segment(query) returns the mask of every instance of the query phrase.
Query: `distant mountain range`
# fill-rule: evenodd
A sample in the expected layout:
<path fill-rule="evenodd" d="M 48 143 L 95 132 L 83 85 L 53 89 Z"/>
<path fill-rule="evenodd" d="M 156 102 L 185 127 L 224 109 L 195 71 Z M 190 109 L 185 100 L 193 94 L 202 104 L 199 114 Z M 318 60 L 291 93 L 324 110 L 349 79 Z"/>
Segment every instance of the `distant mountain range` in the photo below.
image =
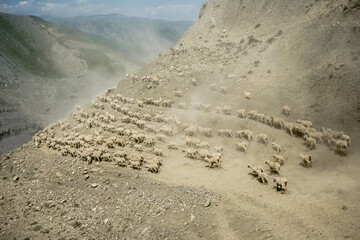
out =
<path fill-rule="evenodd" d="M 100 44 L 119 53 L 126 58 L 138 64 L 142 65 L 155 58 L 158 53 L 173 46 L 180 38 L 183 34 L 194 22 L 188 21 L 169 22 L 162 20 L 145 19 L 134 17 L 128 17 L 118 14 L 105 15 L 86 16 L 67 18 L 56 18 L 45 16 L 43 18 L 48 21 L 64 26 L 75 28 L 81 31 L 84 36 L 95 43 Z"/>

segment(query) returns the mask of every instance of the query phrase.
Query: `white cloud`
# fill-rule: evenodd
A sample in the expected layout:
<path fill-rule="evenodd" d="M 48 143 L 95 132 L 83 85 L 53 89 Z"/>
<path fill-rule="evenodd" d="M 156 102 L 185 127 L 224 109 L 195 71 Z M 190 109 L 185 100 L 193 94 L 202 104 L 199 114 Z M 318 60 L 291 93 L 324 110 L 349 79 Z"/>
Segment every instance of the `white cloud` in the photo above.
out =
<path fill-rule="evenodd" d="M 184 19 L 194 20 L 197 18 L 199 9 L 198 9 L 196 5 L 188 4 L 190 5 L 183 4 L 180 4 L 176 5 L 164 5 L 156 7 L 148 8 L 145 9 L 146 14 L 153 18 L 163 18 L 175 20 Z"/>
<path fill-rule="evenodd" d="M 32 0 L 28 1 L 20 1 L 19 4 L 21 6 L 25 6 L 30 4 L 34 1 Z"/>
<path fill-rule="evenodd" d="M 80 5 L 84 4 L 90 1 L 86 0 L 76 0 L 77 4 Z"/>

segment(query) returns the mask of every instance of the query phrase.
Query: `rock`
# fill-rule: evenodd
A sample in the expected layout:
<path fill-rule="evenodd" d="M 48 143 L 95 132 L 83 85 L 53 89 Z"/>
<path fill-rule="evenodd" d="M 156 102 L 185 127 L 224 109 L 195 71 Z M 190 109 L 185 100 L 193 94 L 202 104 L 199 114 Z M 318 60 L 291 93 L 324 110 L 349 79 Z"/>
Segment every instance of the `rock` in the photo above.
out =
<path fill-rule="evenodd" d="M 92 189 L 93 188 L 97 188 L 99 185 L 96 183 L 92 183 L 94 184 L 91 184 Z"/>
<path fill-rule="evenodd" d="M 83 224 L 79 223 L 81 222 L 75 221 L 70 224 L 72 226 L 70 227 L 76 228 L 81 226 Z"/>
<path fill-rule="evenodd" d="M 195 217 L 192 213 L 190 218 L 191 222 L 195 219 Z"/>
<path fill-rule="evenodd" d="M 204 207 L 209 207 L 211 204 L 211 199 L 209 199 L 205 202 Z"/>
<path fill-rule="evenodd" d="M 19 180 L 19 176 L 15 175 L 13 178 L 14 183 L 15 182 L 18 182 Z"/>

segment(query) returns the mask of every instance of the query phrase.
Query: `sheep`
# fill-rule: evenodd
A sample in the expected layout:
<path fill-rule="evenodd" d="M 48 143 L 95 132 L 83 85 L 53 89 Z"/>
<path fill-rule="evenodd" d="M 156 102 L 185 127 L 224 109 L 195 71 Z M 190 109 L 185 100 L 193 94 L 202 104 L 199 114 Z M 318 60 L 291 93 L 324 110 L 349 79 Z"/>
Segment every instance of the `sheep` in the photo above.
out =
<path fill-rule="evenodd" d="M 185 134 L 185 135 L 190 136 L 195 136 L 197 131 L 197 128 L 195 126 L 191 126 L 189 127 L 184 130 Z"/>
<path fill-rule="evenodd" d="M 305 143 L 303 144 L 306 146 L 311 150 L 316 149 L 316 139 L 312 138 L 313 137 L 304 136 Z"/>
<path fill-rule="evenodd" d="M 196 148 L 202 149 L 201 148 L 205 149 L 209 149 L 210 148 L 210 144 L 207 142 L 202 142 L 198 144 L 196 144 Z"/>
<path fill-rule="evenodd" d="M 209 104 L 204 104 L 206 105 L 200 104 L 200 108 L 205 112 L 210 112 L 211 110 L 211 105 Z"/>
<path fill-rule="evenodd" d="M 127 162 L 125 158 L 121 157 L 122 158 L 116 157 L 114 157 L 114 160 L 116 165 L 121 167 L 125 167 L 127 166 Z"/>
<path fill-rule="evenodd" d="M 143 134 L 132 134 L 134 135 L 130 136 L 130 140 L 134 141 L 134 142 L 139 144 L 143 142 L 145 139 L 145 135 Z"/>
<path fill-rule="evenodd" d="M 249 141 L 250 142 L 253 138 L 253 132 L 249 130 L 245 130 L 241 131 L 241 133 L 242 137 Z"/>
<path fill-rule="evenodd" d="M 247 118 L 254 120 L 255 120 L 257 113 L 257 111 L 255 110 L 250 110 L 247 114 Z"/>
<path fill-rule="evenodd" d="M 145 130 L 150 133 L 158 133 L 157 127 L 153 125 L 147 125 L 146 127 L 145 125 Z"/>
<path fill-rule="evenodd" d="M 137 161 L 130 161 L 130 167 L 137 170 L 141 170 L 142 163 Z"/>
<path fill-rule="evenodd" d="M 217 147 L 214 147 L 214 151 L 218 153 L 222 153 L 224 151 L 223 147 L 219 146 L 215 146 Z"/>
<path fill-rule="evenodd" d="M 152 138 L 146 138 L 143 143 L 145 143 L 143 144 L 147 147 L 153 147 L 155 144 L 155 140 L 152 136 Z"/>
<path fill-rule="evenodd" d="M 307 131 L 309 131 L 308 128 L 307 128 L 303 125 L 299 123 L 295 123 L 293 124 L 294 126 L 293 132 L 296 136 L 303 137 Z"/>
<path fill-rule="evenodd" d="M 153 148 L 152 152 L 154 155 L 162 157 L 164 154 L 163 155 L 163 150 L 159 148 Z"/>
<path fill-rule="evenodd" d="M 294 130 L 294 124 L 290 122 L 284 122 L 283 125 L 283 129 L 292 136 L 294 136 L 293 132 Z"/>
<path fill-rule="evenodd" d="M 350 147 L 351 140 L 350 137 L 342 132 L 340 132 L 340 139 L 346 141 L 347 143 L 347 147 Z"/>
<path fill-rule="evenodd" d="M 170 143 L 169 141 L 169 144 L 167 146 L 168 149 L 177 150 L 178 150 L 178 148 L 177 143 L 171 141 Z"/>
<path fill-rule="evenodd" d="M 210 87 L 210 89 L 215 91 L 218 90 L 218 85 L 216 84 L 212 84 L 208 87 Z"/>
<path fill-rule="evenodd" d="M 310 132 L 309 130 L 305 130 L 305 135 L 309 136 L 307 137 L 311 137 L 315 139 L 316 139 L 316 141 L 322 144 L 323 144 L 323 135 L 324 137 L 323 133 L 319 132 Z"/>
<path fill-rule="evenodd" d="M 127 153 L 124 151 L 118 151 L 114 153 L 114 156 L 120 158 L 127 158 Z"/>
<path fill-rule="evenodd" d="M 227 94 L 228 93 L 228 89 L 225 87 L 219 87 L 218 90 L 220 93 Z"/>
<path fill-rule="evenodd" d="M 143 163 L 144 159 L 143 155 L 139 153 L 134 153 L 130 155 L 127 159 L 128 161 L 133 162 L 139 162 L 141 164 Z"/>
<path fill-rule="evenodd" d="M 256 119 L 255 120 L 259 122 L 262 122 L 263 123 L 265 118 L 265 114 L 259 113 L 256 115 Z"/>
<path fill-rule="evenodd" d="M 268 138 L 266 134 L 262 133 L 263 134 L 259 134 L 257 137 L 257 142 L 261 143 L 266 145 L 268 142 Z"/>
<path fill-rule="evenodd" d="M 342 140 L 335 139 L 331 139 L 329 142 L 330 147 L 333 148 L 335 145 L 336 149 L 335 149 L 340 155 L 347 156 L 348 150 L 348 143 L 346 141 Z"/>
<path fill-rule="evenodd" d="M 146 122 L 142 120 L 136 120 L 135 124 L 139 127 L 137 128 L 143 129 L 144 129 L 144 128 L 146 124 Z"/>
<path fill-rule="evenodd" d="M 223 130 L 223 136 L 226 137 L 232 138 L 233 136 L 232 130 L 228 129 L 224 129 L 226 130 Z"/>
<path fill-rule="evenodd" d="M 193 78 L 191 81 L 193 85 L 193 86 L 197 86 L 198 84 L 196 80 L 196 79 Z"/>
<path fill-rule="evenodd" d="M 274 150 L 278 153 L 282 152 L 281 151 L 281 146 L 278 144 L 274 142 L 272 142 L 272 149 Z"/>
<path fill-rule="evenodd" d="M 257 172 L 257 177 L 258 181 L 264 184 L 268 184 L 267 174 L 264 172 L 260 170 L 255 171 Z"/>
<path fill-rule="evenodd" d="M 170 108 L 172 103 L 173 103 L 173 101 L 168 99 L 164 99 L 162 102 L 162 107 L 166 108 Z M 182 95 L 182 91 L 178 91 L 181 92 Z"/>
<path fill-rule="evenodd" d="M 185 149 L 183 149 L 182 152 L 185 152 L 185 156 L 191 159 L 195 159 L 196 154 L 196 150 L 187 148 Z"/>
<path fill-rule="evenodd" d="M 280 165 L 284 165 L 285 160 L 283 156 L 281 155 L 273 154 L 273 158 L 274 158 L 276 163 L 277 161 Z"/>
<path fill-rule="evenodd" d="M 267 164 L 269 166 L 270 170 L 271 173 L 280 174 L 280 163 L 276 162 L 271 162 L 267 160 L 266 159 L 265 164 Z"/>
<path fill-rule="evenodd" d="M 112 157 L 110 153 L 104 153 L 103 155 L 102 153 L 101 159 L 104 161 L 112 161 Z"/>
<path fill-rule="evenodd" d="M 210 155 L 212 156 L 206 156 L 204 160 L 209 163 L 207 166 L 207 167 L 211 168 L 216 167 L 220 168 L 221 166 L 221 153 L 214 153 L 212 154 Z"/>
<path fill-rule="evenodd" d="M 282 112 L 281 113 L 287 117 L 290 115 L 290 110 L 291 110 L 289 106 L 286 105 L 282 107 Z"/>
<path fill-rule="evenodd" d="M 288 182 L 286 178 L 284 177 L 274 177 L 273 180 L 276 185 L 276 190 L 279 191 L 283 191 L 281 192 L 286 193 L 287 189 L 287 182 Z"/>
<path fill-rule="evenodd" d="M 164 126 L 160 128 L 160 132 L 168 136 L 172 137 L 173 135 L 173 131 L 171 127 L 167 126 Z"/>
<path fill-rule="evenodd" d="M 156 163 L 152 163 L 148 165 L 143 166 L 149 170 L 147 171 L 149 171 L 153 173 L 158 173 L 159 169 L 159 167 Z"/>
<path fill-rule="evenodd" d="M 246 153 L 247 153 L 248 147 L 248 142 L 237 142 L 235 143 L 236 149 L 236 150 L 245 152 Z"/>
<path fill-rule="evenodd" d="M 182 97 L 183 92 L 181 90 L 178 90 L 173 92 L 174 94 L 174 96 L 178 97 Z"/>
<path fill-rule="evenodd" d="M 266 115 L 264 119 L 264 123 L 268 125 L 269 126 L 273 126 L 273 123 L 272 116 L 270 116 Z"/>
<path fill-rule="evenodd" d="M 241 109 L 236 111 L 238 119 L 239 118 L 246 118 L 246 113 L 245 109 Z"/>
<path fill-rule="evenodd" d="M 258 172 L 256 171 L 260 170 L 262 172 L 264 171 L 262 166 L 253 166 L 250 164 L 248 164 L 248 168 L 252 170 L 251 171 L 249 174 L 255 176 L 253 177 L 257 177 L 258 176 Z"/>
<path fill-rule="evenodd" d="M 152 120 L 152 116 L 149 114 L 143 114 L 143 116 L 142 116 L 145 121 L 151 121 Z"/>
<path fill-rule="evenodd" d="M 136 150 L 134 151 L 143 152 L 143 147 L 139 144 L 133 144 L 132 147 Z"/>
<path fill-rule="evenodd" d="M 248 100 L 252 99 L 251 94 L 251 92 L 244 91 L 244 95 L 245 99 L 249 99 Z"/>
<path fill-rule="evenodd" d="M 208 137 L 212 137 L 212 129 L 210 128 L 202 128 L 200 132 L 200 128 L 199 126 L 199 131 L 201 135 Z"/>
<path fill-rule="evenodd" d="M 276 117 L 271 116 L 272 127 L 273 126 L 276 128 L 281 129 L 283 127 L 284 119 L 282 118 L 274 118 Z"/>
<path fill-rule="evenodd" d="M 165 141 L 166 137 L 165 135 L 161 134 L 157 134 L 155 138 L 156 138 L 156 140 L 163 142 Z"/>
<path fill-rule="evenodd" d="M 305 126 L 306 127 L 312 127 L 312 122 L 307 120 L 297 120 L 296 122 L 301 124 Z"/>
<path fill-rule="evenodd" d="M 155 156 L 146 161 L 148 163 L 152 163 L 150 164 L 154 163 L 160 167 L 163 163 L 162 158 L 163 157 Z"/>
<path fill-rule="evenodd" d="M 299 155 L 301 160 L 302 160 L 301 164 L 305 167 L 309 168 L 312 167 L 313 159 L 312 161 L 312 157 L 311 155 L 307 155 L 301 154 Z"/>
<path fill-rule="evenodd" d="M 221 113 L 227 115 L 231 115 L 231 107 L 229 106 L 225 106 L 221 109 Z"/>
<path fill-rule="evenodd" d="M 195 151 L 195 158 L 201 160 L 205 160 L 206 157 L 209 157 L 209 151 L 206 149 L 199 149 Z"/>
<path fill-rule="evenodd" d="M 184 110 L 188 108 L 187 104 L 182 102 L 177 104 L 178 109 L 184 109 Z"/>

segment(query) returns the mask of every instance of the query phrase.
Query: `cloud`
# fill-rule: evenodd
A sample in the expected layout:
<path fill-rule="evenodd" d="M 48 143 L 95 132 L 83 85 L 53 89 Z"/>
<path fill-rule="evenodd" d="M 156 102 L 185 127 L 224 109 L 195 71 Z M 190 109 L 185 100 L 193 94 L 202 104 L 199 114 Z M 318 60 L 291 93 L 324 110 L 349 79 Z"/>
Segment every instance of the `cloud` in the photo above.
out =
<path fill-rule="evenodd" d="M 89 2 L 88 0 L 76 0 L 77 4 L 80 5 L 85 4 Z"/>
<path fill-rule="evenodd" d="M 197 18 L 199 9 L 196 5 L 188 4 L 180 4 L 176 5 L 163 5 L 156 7 L 146 8 L 145 11 L 147 16 L 154 18 L 162 18 L 176 20 L 186 19 L 190 20 L 194 20 Z"/>

